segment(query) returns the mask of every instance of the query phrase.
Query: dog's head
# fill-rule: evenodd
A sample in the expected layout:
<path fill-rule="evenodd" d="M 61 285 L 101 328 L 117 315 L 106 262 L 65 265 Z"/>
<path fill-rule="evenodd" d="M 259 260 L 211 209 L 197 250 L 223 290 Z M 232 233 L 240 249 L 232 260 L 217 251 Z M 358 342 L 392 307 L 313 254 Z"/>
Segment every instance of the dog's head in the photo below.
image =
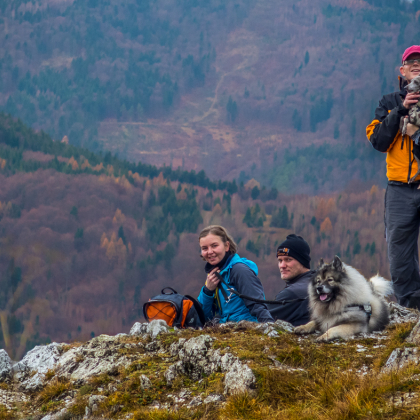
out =
<path fill-rule="evenodd" d="M 410 92 L 419 92 L 420 90 L 420 76 L 416 76 L 407 86 L 407 91 Z"/>
<path fill-rule="evenodd" d="M 335 256 L 333 261 L 329 264 L 325 264 L 323 260 L 321 259 L 318 267 L 312 281 L 312 296 L 318 301 L 325 303 L 332 301 L 339 295 L 342 287 L 342 281 L 345 277 L 345 271 L 342 263 L 339 257 Z"/>

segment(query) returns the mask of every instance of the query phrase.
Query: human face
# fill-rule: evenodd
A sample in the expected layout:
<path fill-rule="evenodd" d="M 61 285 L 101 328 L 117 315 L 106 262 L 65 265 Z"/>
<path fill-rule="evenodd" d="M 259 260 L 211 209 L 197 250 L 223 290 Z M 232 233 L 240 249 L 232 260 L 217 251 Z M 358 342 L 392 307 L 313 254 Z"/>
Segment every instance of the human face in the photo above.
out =
<path fill-rule="evenodd" d="M 407 81 L 409 82 L 415 78 L 416 77 L 420 75 L 420 64 L 417 62 L 413 63 L 415 64 L 409 65 L 407 64 L 400 67 L 400 71 L 402 76 L 404 76 Z M 409 55 L 406 60 L 420 59 L 420 53 L 416 53 Z"/>
<path fill-rule="evenodd" d="M 224 243 L 220 237 L 216 235 L 210 234 L 200 239 L 199 241 L 201 250 L 201 254 L 205 261 L 213 265 L 217 265 L 224 257 L 226 253 L 229 249 L 229 242 Z"/>
<path fill-rule="evenodd" d="M 300 262 L 293 258 L 289 256 L 278 256 L 278 264 L 282 280 L 286 281 L 290 280 L 303 273 L 309 271 L 308 269 L 303 266 Z"/>

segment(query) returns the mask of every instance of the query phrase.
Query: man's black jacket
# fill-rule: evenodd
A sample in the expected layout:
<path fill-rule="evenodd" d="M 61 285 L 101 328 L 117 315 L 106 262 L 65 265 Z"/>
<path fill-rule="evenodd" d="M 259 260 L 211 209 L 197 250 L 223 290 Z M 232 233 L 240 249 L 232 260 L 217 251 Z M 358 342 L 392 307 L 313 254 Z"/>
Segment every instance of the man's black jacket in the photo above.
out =
<path fill-rule="evenodd" d="M 280 319 L 289 322 L 295 326 L 304 325 L 310 321 L 308 291 L 308 286 L 315 272 L 313 271 L 308 271 L 308 272 L 301 274 L 287 282 L 285 289 L 278 293 L 275 299 L 276 301 L 287 300 L 302 299 L 307 298 L 304 300 L 288 303 L 284 305 L 276 305 L 274 304 L 268 305 L 270 313 L 275 320 Z"/>

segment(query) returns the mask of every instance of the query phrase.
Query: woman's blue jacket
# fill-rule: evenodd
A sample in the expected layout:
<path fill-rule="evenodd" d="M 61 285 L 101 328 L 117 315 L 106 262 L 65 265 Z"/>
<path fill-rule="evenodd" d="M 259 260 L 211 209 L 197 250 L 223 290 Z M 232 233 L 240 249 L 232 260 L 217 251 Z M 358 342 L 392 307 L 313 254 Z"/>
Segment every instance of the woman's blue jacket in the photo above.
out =
<path fill-rule="evenodd" d="M 221 324 L 230 321 L 237 322 L 244 320 L 255 322 L 259 321 L 256 316 L 252 316 L 248 307 L 258 306 L 258 314 L 266 319 L 263 321 L 273 321 L 267 309 L 266 305 L 257 304 L 253 305 L 252 302 L 248 301 L 251 305 L 246 306 L 242 298 L 228 291 L 226 285 L 220 282 L 218 287 L 222 287 L 225 291 L 227 296 L 230 296 L 229 302 L 225 301 L 223 294 L 218 291 L 218 300 L 220 304 L 218 316 Z M 227 262 L 220 272 L 220 274 L 226 283 L 232 289 L 237 290 L 237 286 L 232 284 L 231 279 L 231 275 L 232 267 L 238 264 L 243 264 L 247 267 L 239 267 L 234 271 L 244 271 L 245 276 L 241 276 L 240 281 L 248 283 L 251 286 L 255 286 L 252 296 L 261 299 L 265 299 L 261 283 L 257 276 L 258 274 L 258 268 L 256 264 L 251 261 L 234 254 Z M 198 298 L 198 300 L 202 305 L 206 319 L 206 321 L 213 319 L 216 313 L 214 304 L 215 296 L 206 294 L 203 287 Z M 245 273 L 252 269 L 252 279 L 247 279 Z"/>

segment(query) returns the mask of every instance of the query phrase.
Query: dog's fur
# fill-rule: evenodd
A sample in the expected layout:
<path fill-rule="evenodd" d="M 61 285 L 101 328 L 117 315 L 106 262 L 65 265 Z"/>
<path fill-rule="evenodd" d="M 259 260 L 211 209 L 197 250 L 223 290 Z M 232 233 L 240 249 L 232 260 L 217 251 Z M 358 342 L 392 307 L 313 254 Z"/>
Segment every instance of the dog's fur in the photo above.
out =
<path fill-rule="evenodd" d="M 407 134 L 407 127 L 408 123 L 412 124 L 420 128 L 420 100 L 411 107 L 409 113 L 408 117 L 402 117 L 400 124 L 400 130 L 403 136 Z M 417 177 L 420 173 L 420 146 L 417 141 L 413 141 L 413 155 L 418 165 L 418 170 L 416 174 L 409 179 L 408 183 L 412 183 Z M 416 76 L 406 87 L 407 91 L 411 93 L 416 92 L 420 92 L 420 76 Z M 413 140 L 416 137 L 418 136 L 413 136 Z"/>
<path fill-rule="evenodd" d="M 315 275 L 308 286 L 311 320 L 308 324 L 295 328 L 295 334 L 308 334 L 320 330 L 323 334 L 316 340 L 321 341 L 327 341 L 339 338 L 347 339 L 357 333 L 365 333 L 384 329 L 389 322 L 389 311 L 384 296 L 392 294 L 393 290 L 390 282 L 379 276 L 375 276 L 368 281 L 355 269 L 342 263 L 337 255 L 331 264 L 325 264 L 321 259 Z M 371 305 L 371 315 L 369 319 L 365 311 L 361 309 L 346 309 L 351 306 L 367 305 Z"/>

